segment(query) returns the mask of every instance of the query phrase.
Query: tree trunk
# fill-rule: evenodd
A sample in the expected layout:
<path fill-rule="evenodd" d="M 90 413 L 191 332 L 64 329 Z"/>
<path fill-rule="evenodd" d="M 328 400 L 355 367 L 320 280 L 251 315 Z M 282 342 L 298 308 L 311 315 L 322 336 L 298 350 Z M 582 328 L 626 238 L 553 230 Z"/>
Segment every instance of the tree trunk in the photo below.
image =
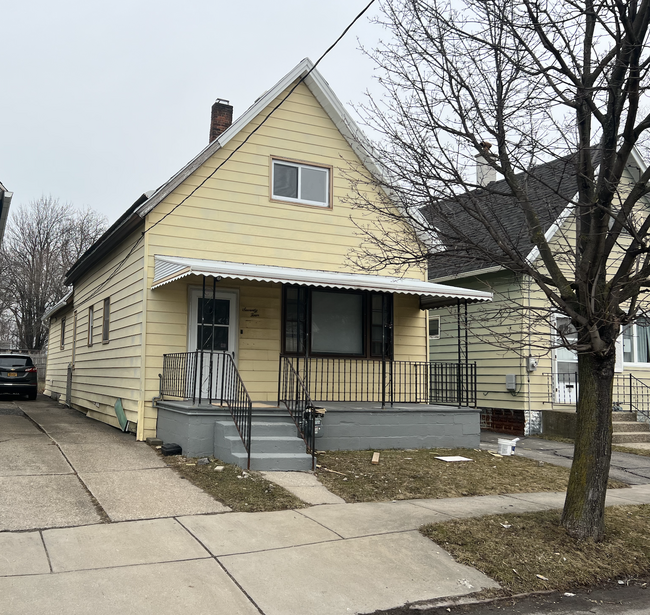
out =
<path fill-rule="evenodd" d="M 578 380 L 579 384 L 577 408 L 577 421 L 574 456 L 561 523 L 566 529 L 569 535 L 578 539 L 592 539 L 597 542 L 604 538 L 604 511 L 611 456 L 612 430 L 612 397 L 615 357 L 613 353 L 605 357 L 589 354 L 580 355 L 578 359 Z"/>

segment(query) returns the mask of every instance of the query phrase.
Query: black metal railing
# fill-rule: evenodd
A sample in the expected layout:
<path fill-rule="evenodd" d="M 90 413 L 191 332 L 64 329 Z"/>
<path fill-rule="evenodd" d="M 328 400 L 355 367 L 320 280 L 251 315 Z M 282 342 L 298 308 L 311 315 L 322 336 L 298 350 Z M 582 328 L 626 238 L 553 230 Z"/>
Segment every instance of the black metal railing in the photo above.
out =
<path fill-rule="evenodd" d="M 548 398 L 551 403 L 564 404 L 576 404 L 578 397 L 578 376 L 577 372 L 549 373 L 544 374 L 547 378 L 547 382 Z"/>
<path fill-rule="evenodd" d="M 304 440 L 308 451 L 312 456 L 312 470 L 315 470 L 315 411 L 313 403 L 304 381 L 294 367 L 290 359 L 280 356 L 279 403 L 284 404 L 291 416 L 297 428 L 299 436 Z"/>
<path fill-rule="evenodd" d="M 634 412 L 641 415 L 645 421 L 650 422 L 650 387 L 632 374 L 618 374 L 614 376 L 613 399 L 613 405 L 615 410 L 619 410 Z"/>
<path fill-rule="evenodd" d="M 302 380 L 311 399 L 321 402 L 367 402 L 380 403 L 384 406 L 396 403 L 427 403 L 465 405 L 476 405 L 476 364 L 436 363 L 412 361 L 395 361 L 376 359 L 280 357 L 290 363 Z"/>
<path fill-rule="evenodd" d="M 430 362 L 430 371 L 429 404 L 451 404 L 460 406 L 477 407 L 477 374 L 476 363 L 454 363 Z"/>
<path fill-rule="evenodd" d="M 160 398 L 171 397 L 189 401 L 200 406 L 202 402 L 227 406 L 230 412 L 248 456 L 248 465 L 250 469 L 251 441 L 252 402 L 230 353 L 221 351 L 197 351 L 192 352 L 167 354 L 163 356 L 163 370 L 160 379 Z"/>

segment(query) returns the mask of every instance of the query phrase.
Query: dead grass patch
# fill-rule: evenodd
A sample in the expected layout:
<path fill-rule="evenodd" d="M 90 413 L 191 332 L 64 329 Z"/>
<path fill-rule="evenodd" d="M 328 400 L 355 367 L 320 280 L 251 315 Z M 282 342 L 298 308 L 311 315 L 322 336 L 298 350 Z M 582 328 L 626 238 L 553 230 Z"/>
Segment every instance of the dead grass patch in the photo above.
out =
<path fill-rule="evenodd" d="M 569 469 L 516 456 L 502 457 L 495 456 L 486 451 L 470 449 L 421 449 L 417 450 L 385 450 L 380 452 L 380 464 L 371 465 L 373 451 L 340 451 L 318 452 L 317 476 L 322 484 L 347 502 L 364 502 L 432 498 L 440 498 L 549 491 L 565 491 L 568 483 Z M 472 458 L 471 462 L 446 463 L 434 457 L 457 455 Z M 627 487 L 622 482 L 610 481 L 610 487 Z"/>
<path fill-rule="evenodd" d="M 161 458 L 184 478 L 236 512 L 261 512 L 301 508 L 305 506 L 303 502 L 285 489 L 265 479 L 257 472 L 251 472 L 243 470 L 235 465 L 222 463 L 218 460 L 210 458 L 210 463 L 203 465 L 198 465 L 196 459 L 179 456 L 161 456 Z M 223 471 L 215 471 L 215 467 L 224 465 Z"/>
<path fill-rule="evenodd" d="M 609 579 L 632 578 L 650 573 L 650 505 L 608 507 L 605 514 L 606 534 L 604 542 L 578 541 L 569 537 L 559 523 L 560 511 L 488 516 L 480 518 L 458 520 L 424 526 L 420 531 L 450 553 L 458 562 L 475 567 L 500 583 L 507 595 L 546 590 L 564 591 L 580 586 L 591 586 Z"/>

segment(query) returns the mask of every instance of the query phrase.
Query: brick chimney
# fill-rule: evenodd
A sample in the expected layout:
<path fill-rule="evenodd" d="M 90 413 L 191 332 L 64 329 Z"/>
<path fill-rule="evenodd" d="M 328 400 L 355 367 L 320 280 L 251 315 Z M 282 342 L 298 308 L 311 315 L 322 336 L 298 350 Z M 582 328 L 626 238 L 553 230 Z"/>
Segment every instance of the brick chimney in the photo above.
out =
<path fill-rule="evenodd" d="M 210 130 L 209 143 L 213 142 L 221 134 L 232 124 L 233 108 L 229 103 L 229 101 L 222 99 L 217 99 L 212 108 Z"/>

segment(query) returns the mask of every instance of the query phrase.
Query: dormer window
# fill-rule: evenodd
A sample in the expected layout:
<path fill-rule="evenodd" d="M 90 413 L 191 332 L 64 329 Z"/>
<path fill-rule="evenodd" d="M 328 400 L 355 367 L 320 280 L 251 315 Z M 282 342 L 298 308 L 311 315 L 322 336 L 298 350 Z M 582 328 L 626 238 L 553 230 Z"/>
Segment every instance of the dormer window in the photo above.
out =
<path fill-rule="evenodd" d="M 330 168 L 315 166 L 283 160 L 272 160 L 272 199 L 282 201 L 326 208 L 330 208 Z"/>

